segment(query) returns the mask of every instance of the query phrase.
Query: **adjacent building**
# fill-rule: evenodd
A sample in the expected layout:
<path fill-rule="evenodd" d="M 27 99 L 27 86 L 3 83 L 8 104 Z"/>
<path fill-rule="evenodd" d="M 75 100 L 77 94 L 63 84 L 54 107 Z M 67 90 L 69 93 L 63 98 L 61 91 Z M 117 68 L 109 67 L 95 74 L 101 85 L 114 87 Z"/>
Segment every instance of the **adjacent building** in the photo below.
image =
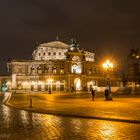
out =
<path fill-rule="evenodd" d="M 134 48 L 130 50 L 130 54 L 128 56 L 128 67 L 126 75 L 126 80 L 127 86 L 136 86 L 140 87 L 140 55 L 138 47 L 137 49 L 135 49 Z"/>

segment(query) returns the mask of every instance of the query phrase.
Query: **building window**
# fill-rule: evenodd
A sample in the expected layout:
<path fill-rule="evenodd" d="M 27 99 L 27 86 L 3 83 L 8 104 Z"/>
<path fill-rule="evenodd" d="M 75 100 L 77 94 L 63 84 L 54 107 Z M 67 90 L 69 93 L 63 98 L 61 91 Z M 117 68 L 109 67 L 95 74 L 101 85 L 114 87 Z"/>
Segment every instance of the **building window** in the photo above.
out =
<path fill-rule="evenodd" d="M 101 72 L 99 68 L 98 70 L 98 74 L 101 74 Z"/>
<path fill-rule="evenodd" d="M 42 54 L 39 53 L 38 55 L 40 56 Z"/>
<path fill-rule="evenodd" d="M 37 73 L 40 74 L 42 73 L 42 69 L 40 65 L 37 69 Z"/>
<path fill-rule="evenodd" d="M 94 74 L 97 74 L 97 69 L 95 67 L 94 72 Z"/>
<path fill-rule="evenodd" d="M 71 68 L 71 72 L 74 73 L 78 74 L 79 73 L 80 75 L 81 71 L 81 65 L 79 64 L 73 64 Z"/>
<path fill-rule="evenodd" d="M 49 73 L 49 68 L 47 67 L 45 67 L 45 72 L 46 74 Z"/>
<path fill-rule="evenodd" d="M 56 52 L 52 53 L 55 55 L 56 55 Z"/>
<path fill-rule="evenodd" d="M 46 54 L 44 51 L 43 55 L 45 56 Z"/>
<path fill-rule="evenodd" d="M 59 55 L 61 55 L 61 52 L 59 52 Z"/>
<path fill-rule="evenodd" d="M 52 69 L 52 73 L 55 74 L 56 74 L 56 67 L 53 67 Z"/>
<path fill-rule="evenodd" d="M 51 55 L 50 51 L 49 53 L 48 51 L 48 55 Z"/>
<path fill-rule="evenodd" d="M 92 69 L 89 69 L 88 74 L 91 75 L 92 73 Z"/>
<path fill-rule="evenodd" d="M 64 67 L 62 65 L 60 68 L 60 74 L 64 74 Z"/>
<path fill-rule="evenodd" d="M 31 74 L 35 74 L 35 67 L 31 67 Z"/>
<path fill-rule="evenodd" d="M 60 91 L 60 81 L 57 81 L 56 84 L 56 91 Z"/>

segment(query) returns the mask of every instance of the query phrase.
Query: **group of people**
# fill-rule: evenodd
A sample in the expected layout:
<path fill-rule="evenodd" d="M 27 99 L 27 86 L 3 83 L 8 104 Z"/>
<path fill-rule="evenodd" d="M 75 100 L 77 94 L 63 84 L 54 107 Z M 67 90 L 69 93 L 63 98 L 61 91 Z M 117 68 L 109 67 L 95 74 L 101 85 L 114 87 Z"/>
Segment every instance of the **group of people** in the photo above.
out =
<path fill-rule="evenodd" d="M 106 102 L 108 100 L 112 100 L 112 98 L 110 94 L 109 95 L 110 91 L 106 88 L 104 94 Z M 95 94 L 96 90 L 95 91 L 93 87 L 91 91 L 92 96 L 92 100 L 93 102 L 95 98 Z"/>

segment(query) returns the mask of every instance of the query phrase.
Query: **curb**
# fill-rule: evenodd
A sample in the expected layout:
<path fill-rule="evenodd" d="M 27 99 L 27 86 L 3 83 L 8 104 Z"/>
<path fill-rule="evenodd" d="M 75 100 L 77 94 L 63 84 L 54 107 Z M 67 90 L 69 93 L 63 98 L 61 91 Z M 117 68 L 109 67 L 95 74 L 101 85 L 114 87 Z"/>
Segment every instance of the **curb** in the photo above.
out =
<path fill-rule="evenodd" d="M 9 103 L 12 93 L 10 93 L 8 97 L 5 99 L 3 103 L 5 104 L 3 105 L 7 105 L 6 106 L 21 110 L 28 111 L 34 113 L 46 114 L 53 115 L 61 116 L 70 117 L 78 118 L 89 119 L 104 120 L 108 121 L 121 122 L 129 123 L 140 124 L 140 120 L 129 120 L 125 119 L 113 118 L 100 117 L 96 116 L 91 116 L 85 115 L 73 114 L 65 113 L 61 111 L 46 110 L 42 110 L 38 111 L 40 110 L 34 110 L 36 109 L 32 107 L 22 108 L 15 106 Z"/>
<path fill-rule="evenodd" d="M 136 124 L 140 124 L 140 120 L 128 120 L 124 119 L 110 118 L 101 117 L 93 116 L 80 115 L 76 114 L 78 115 L 68 114 L 63 112 L 57 111 L 47 110 L 37 111 L 39 110 L 34 110 L 34 108 L 30 107 L 32 108 L 22 108 L 14 106 L 9 103 L 6 103 L 4 104 L 10 107 L 21 110 L 28 111 L 34 113 L 45 114 L 54 115 L 68 117 L 80 118 L 85 119 L 90 119 L 103 120 L 110 121 L 119 122 L 132 123 Z"/>
<path fill-rule="evenodd" d="M 10 101 L 10 99 L 12 95 L 12 93 L 11 92 L 7 93 L 10 95 L 2 102 L 5 104 Z"/>

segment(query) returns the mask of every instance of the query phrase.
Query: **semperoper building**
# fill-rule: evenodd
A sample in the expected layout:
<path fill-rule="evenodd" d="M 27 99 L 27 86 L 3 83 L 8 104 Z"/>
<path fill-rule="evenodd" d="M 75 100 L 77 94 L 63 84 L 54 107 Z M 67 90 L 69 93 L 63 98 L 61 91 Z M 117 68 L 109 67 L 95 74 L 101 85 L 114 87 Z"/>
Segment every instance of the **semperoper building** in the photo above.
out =
<path fill-rule="evenodd" d="M 72 39 L 70 44 L 66 44 L 58 40 L 46 43 L 40 44 L 38 44 L 32 54 L 32 60 L 11 60 L 7 63 L 8 71 L 8 76 L 4 77 L 1 77 L 1 85 L 2 89 L 11 90 L 17 90 L 38 91 L 78 91 L 82 90 L 87 91 L 94 87 L 95 89 L 99 91 L 100 90 L 104 87 L 106 87 L 106 77 L 103 70 L 95 61 L 95 53 L 90 51 L 88 51 L 82 48 L 80 48 L 76 41 L 77 40 Z M 111 72 L 110 75 L 110 83 L 112 87 L 117 87 L 119 86 L 119 82 L 117 78 L 115 76 L 113 72 Z"/>

